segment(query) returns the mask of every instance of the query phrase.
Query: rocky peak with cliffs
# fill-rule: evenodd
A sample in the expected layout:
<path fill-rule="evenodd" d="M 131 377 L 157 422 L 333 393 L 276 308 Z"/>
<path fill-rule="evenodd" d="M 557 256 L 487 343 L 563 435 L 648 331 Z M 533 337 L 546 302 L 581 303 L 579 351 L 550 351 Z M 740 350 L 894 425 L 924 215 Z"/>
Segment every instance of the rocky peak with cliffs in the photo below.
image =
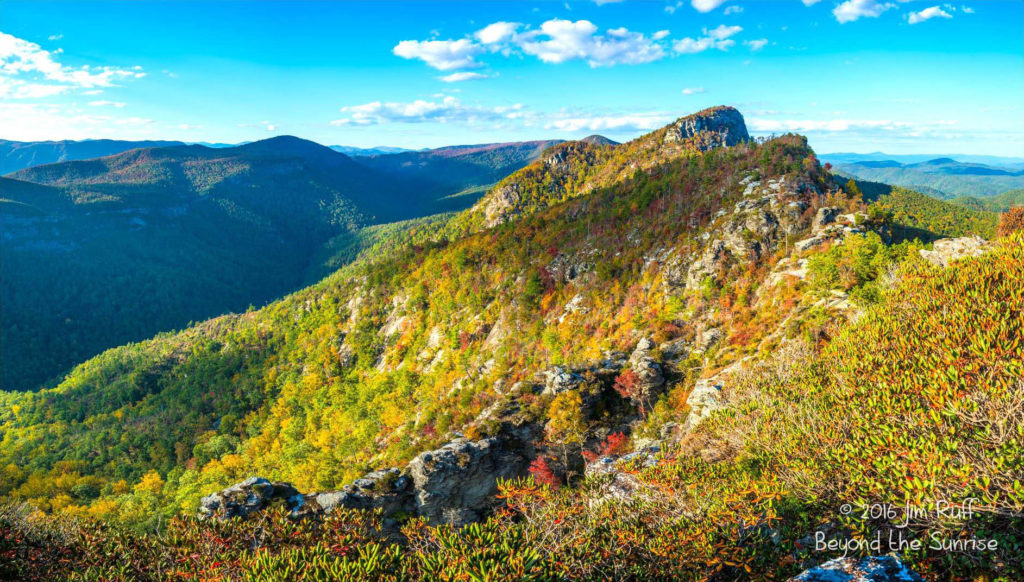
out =
<path fill-rule="evenodd" d="M 667 127 L 663 139 L 663 143 L 682 143 L 700 151 L 705 151 L 718 147 L 728 147 L 750 140 L 742 114 L 735 108 L 727 106 L 716 106 L 679 119 Z"/>

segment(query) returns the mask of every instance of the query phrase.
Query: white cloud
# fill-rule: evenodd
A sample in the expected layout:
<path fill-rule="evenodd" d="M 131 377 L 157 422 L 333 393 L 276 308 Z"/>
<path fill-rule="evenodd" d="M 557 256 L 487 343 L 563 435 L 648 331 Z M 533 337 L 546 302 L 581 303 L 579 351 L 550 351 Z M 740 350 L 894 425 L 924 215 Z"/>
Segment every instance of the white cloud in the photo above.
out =
<path fill-rule="evenodd" d="M 123 108 L 126 104 L 122 102 L 118 102 L 106 100 L 89 101 L 88 105 L 96 107 L 104 107 L 108 106 L 118 108 Z"/>
<path fill-rule="evenodd" d="M 393 49 L 393 53 L 400 57 L 408 59 L 419 59 L 423 61 L 429 66 L 442 71 L 477 67 L 481 65 L 474 59 L 482 50 L 481 46 L 468 39 L 460 39 L 458 40 L 439 40 L 421 41 L 407 40 L 399 42 Z"/>
<path fill-rule="evenodd" d="M 622 2 L 624 0 L 593 0 L 598 6 L 602 5 L 607 4 Z"/>
<path fill-rule="evenodd" d="M 62 39 L 63 38 L 63 34 L 56 34 L 48 36 L 48 40 L 51 41 L 57 41 Z"/>
<path fill-rule="evenodd" d="M 878 0 L 846 0 L 834 8 L 833 14 L 838 22 L 843 23 L 855 21 L 866 17 L 875 18 L 879 16 L 884 12 L 897 7 L 892 2 L 882 2 Z"/>
<path fill-rule="evenodd" d="M 750 50 L 756 52 L 761 50 L 770 42 L 765 38 L 760 39 L 756 39 L 752 40 L 744 41 L 744 45 L 749 46 Z"/>
<path fill-rule="evenodd" d="M 27 98 L 52 95 L 73 89 L 86 89 L 115 86 L 115 81 L 127 78 L 139 78 L 146 75 L 140 67 L 126 68 L 104 66 L 94 67 L 87 65 L 77 68 L 62 65 L 55 58 L 59 51 L 46 51 L 37 44 L 0 32 L 0 95 L 15 98 Z"/>
<path fill-rule="evenodd" d="M 908 14 L 908 20 L 909 24 L 915 24 L 929 20 L 933 18 L 952 18 L 952 15 L 944 10 L 939 6 L 933 6 L 917 12 L 912 12 Z"/>
<path fill-rule="evenodd" d="M 705 93 L 706 89 L 703 87 L 694 87 L 692 88 L 685 88 L 681 91 L 683 95 L 692 95 L 696 94 Z"/>
<path fill-rule="evenodd" d="M 555 64 L 577 59 L 584 60 L 592 67 L 609 66 L 620 64 L 640 64 L 659 60 L 665 56 L 665 51 L 657 41 L 641 33 L 632 32 L 624 28 L 608 29 L 604 35 L 597 34 L 598 28 L 588 20 L 575 21 L 552 19 L 543 23 L 539 30 L 528 31 L 516 36 L 515 42 L 523 52 L 537 57 L 543 62 Z"/>
<path fill-rule="evenodd" d="M 115 116 L 91 114 L 74 107 L 67 108 L 42 103 L 4 103 L 0 110 L 0 127 L 4 128 L 5 138 L 26 141 L 35 141 L 57 139 L 84 139 L 102 137 L 113 137 L 121 139 L 138 139 L 153 137 L 153 120 L 139 117 L 119 118 Z"/>
<path fill-rule="evenodd" d="M 669 30 L 660 30 L 651 35 L 654 40 L 661 40 L 669 36 L 670 32 Z"/>
<path fill-rule="evenodd" d="M 406 103 L 377 101 L 361 105 L 343 107 L 341 111 L 346 117 L 332 121 L 331 125 L 342 126 L 364 126 L 388 123 L 412 123 L 435 122 L 443 123 L 460 122 L 496 121 L 508 119 L 516 119 L 522 117 L 523 111 L 522 105 L 504 106 L 490 108 L 464 105 L 455 97 L 447 96 L 439 101 L 418 100 Z"/>
<path fill-rule="evenodd" d="M 819 2 L 821 0 L 802 0 L 803 4 L 806 6 L 811 6 Z"/>
<path fill-rule="evenodd" d="M 674 14 L 677 10 L 683 6 L 683 2 L 680 0 L 673 4 L 666 5 L 664 9 L 666 13 L 670 14 Z"/>
<path fill-rule="evenodd" d="M 720 25 L 712 30 L 704 29 L 704 33 L 705 35 L 715 39 L 725 39 L 735 35 L 743 30 L 741 26 L 732 26 Z"/>
<path fill-rule="evenodd" d="M 482 44 L 489 45 L 509 42 L 514 38 L 517 30 L 523 25 L 519 23 L 500 21 L 491 24 L 477 31 L 474 35 Z"/>
<path fill-rule="evenodd" d="M 724 15 L 738 14 L 743 12 L 743 6 L 734 5 L 732 6 L 727 6 L 723 12 Z"/>
<path fill-rule="evenodd" d="M 968 6 L 964 5 L 961 7 L 961 11 L 966 14 L 974 14 L 976 10 Z"/>
<path fill-rule="evenodd" d="M 489 76 L 485 74 L 474 72 L 457 72 L 437 78 L 445 83 L 460 82 L 470 80 L 476 80 L 489 78 Z"/>
<path fill-rule="evenodd" d="M 893 133 L 915 136 L 937 131 L 948 131 L 950 127 L 957 125 L 957 120 L 944 120 L 916 123 L 888 120 L 831 119 L 823 120 L 777 120 L 753 118 L 747 121 L 752 131 L 777 133 L 784 132 L 817 133 L 828 132 Z"/>
<path fill-rule="evenodd" d="M 717 8 L 727 0 L 691 0 L 691 4 L 698 12 L 705 13 L 709 12 Z"/>
<path fill-rule="evenodd" d="M 724 51 L 735 45 L 735 41 L 729 38 L 743 30 L 738 26 L 731 26 L 721 25 L 713 29 L 703 29 L 703 36 L 696 39 L 689 37 L 684 38 L 676 42 L 673 46 L 674 51 L 681 54 L 693 54 L 703 52 L 712 48 Z"/>
<path fill-rule="evenodd" d="M 545 129 L 556 129 L 568 132 L 587 131 L 591 132 L 600 131 L 628 132 L 635 131 L 646 131 L 660 127 L 672 121 L 672 117 L 659 113 L 639 113 L 614 116 L 570 116 L 553 119 L 545 124 Z"/>

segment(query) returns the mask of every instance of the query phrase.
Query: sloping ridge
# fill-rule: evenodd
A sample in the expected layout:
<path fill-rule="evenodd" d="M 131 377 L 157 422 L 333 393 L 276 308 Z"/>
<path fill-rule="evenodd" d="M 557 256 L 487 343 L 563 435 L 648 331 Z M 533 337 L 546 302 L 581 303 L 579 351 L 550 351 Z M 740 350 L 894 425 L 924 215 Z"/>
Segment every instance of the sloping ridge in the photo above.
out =
<path fill-rule="evenodd" d="M 489 228 L 523 215 L 528 214 L 622 180 L 637 170 L 680 157 L 700 154 L 716 148 L 734 146 L 750 140 L 743 117 L 734 107 L 718 106 L 685 116 L 666 126 L 621 145 L 617 145 L 601 136 L 591 136 L 582 140 L 562 143 L 548 148 L 538 160 L 506 178 L 494 187 L 461 218 L 461 227 L 470 230 Z"/>

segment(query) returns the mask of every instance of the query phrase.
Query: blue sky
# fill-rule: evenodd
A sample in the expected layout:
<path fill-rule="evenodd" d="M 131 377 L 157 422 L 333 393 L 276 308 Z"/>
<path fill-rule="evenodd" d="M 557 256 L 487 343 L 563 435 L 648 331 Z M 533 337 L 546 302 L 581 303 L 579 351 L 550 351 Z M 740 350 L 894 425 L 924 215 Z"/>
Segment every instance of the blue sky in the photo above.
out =
<path fill-rule="evenodd" d="M 326 144 L 419 147 L 601 134 L 625 140 L 709 105 L 728 104 L 741 109 L 753 134 L 792 131 L 807 134 L 818 152 L 963 153 L 1024 156 L 1024 4 L 1018 0 L 937 3 L 933 0 L 648 0 L 537 2 L 115 2 L 2 0 L 0 14 L 0 137 L 18 140 L 108 138 L 236 142 L 290 133 Z"/>

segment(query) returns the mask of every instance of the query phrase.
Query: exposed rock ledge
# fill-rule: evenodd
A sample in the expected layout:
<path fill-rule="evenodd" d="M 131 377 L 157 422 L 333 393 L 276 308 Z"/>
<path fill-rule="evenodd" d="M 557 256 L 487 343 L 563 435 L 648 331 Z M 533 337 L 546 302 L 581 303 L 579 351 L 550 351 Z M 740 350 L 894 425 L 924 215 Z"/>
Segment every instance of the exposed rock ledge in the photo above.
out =
<path fill-rule="evenodd" d="M 352 509 L 381 509 L 389 516 L 399 513 L 416 514 L 427 518 L 433 523 L 449 523 L 460 525 L 476 520 L 496 503 L 497 479 L 526 475 L 530 458 L 529 443 L 520 442 L 513 428 L 500 436 L 474 441 L 458 439 L 438 449 L 420 454 L 403 471 L 395 468 L 374 471 L 336 491 L 301 494 L 289 483 L 273 482 L 261 477 L 253 477 L 202 499 L 199 511 L 200 518 L 227 519 L 246 516 L 273 506 L 282 506 L 297 518 L 321 515 L 340 507 Z"/>

